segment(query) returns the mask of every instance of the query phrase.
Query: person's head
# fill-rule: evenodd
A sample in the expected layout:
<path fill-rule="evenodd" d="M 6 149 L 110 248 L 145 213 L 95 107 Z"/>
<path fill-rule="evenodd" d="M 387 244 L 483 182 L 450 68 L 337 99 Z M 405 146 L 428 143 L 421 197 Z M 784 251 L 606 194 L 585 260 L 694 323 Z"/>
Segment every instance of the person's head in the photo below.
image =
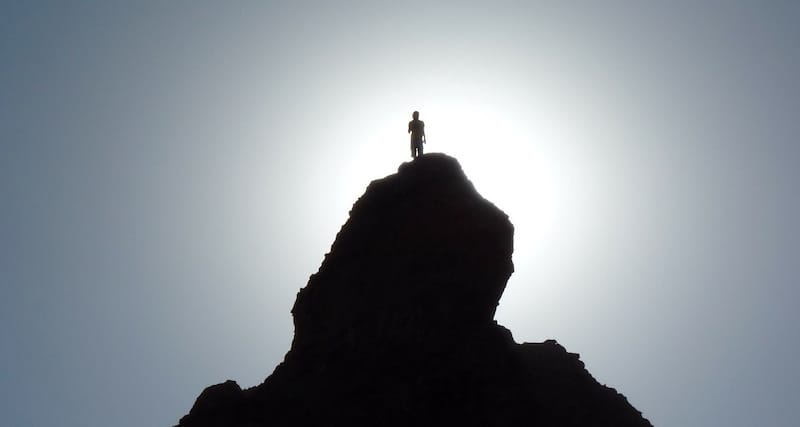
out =
<path fill-rule="evenodd" d="M 417 120 L 419 117 L 419 113 L 418 111 L 414 111 L 412 114 L 413 119 Z"/>

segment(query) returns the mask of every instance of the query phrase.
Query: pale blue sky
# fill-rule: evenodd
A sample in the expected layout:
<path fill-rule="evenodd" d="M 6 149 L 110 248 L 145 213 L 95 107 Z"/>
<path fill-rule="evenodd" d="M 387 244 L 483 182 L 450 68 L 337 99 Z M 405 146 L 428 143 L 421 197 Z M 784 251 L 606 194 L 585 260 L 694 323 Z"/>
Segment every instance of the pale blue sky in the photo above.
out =
<path fill-rule="evenodd" d="M 430 139 L 427 149 L 456 156 L 479 191 L 509 214 L 516 227 L 515 270 L 497 316 L 520 342 L 554 338 L 580 356 L 598 380 L 618 389 L 657 426 L 715 426 L 794 425 L 800 398 L 799 339 L 800 217 L 800 6 L 795 2 L 285 2 L 0 2 L 0 411 L 5 426 L 172 426 L 205 387 L 230 378 L 247 387 L 259 384 L 282 358 L 292 338 L 290 310 L 295 294 L 317 268 L 352 204 L 371 180 L 391 173 L 409 156 L 405 128 L 412 110 L 419 109 Z"/>

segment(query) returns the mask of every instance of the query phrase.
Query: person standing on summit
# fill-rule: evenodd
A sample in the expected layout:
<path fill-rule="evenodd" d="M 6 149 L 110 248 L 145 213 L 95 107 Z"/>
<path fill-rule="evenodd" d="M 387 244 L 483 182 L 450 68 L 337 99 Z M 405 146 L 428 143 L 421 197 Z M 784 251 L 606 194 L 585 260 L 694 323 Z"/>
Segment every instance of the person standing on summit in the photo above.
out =
<path fill-rule="evenodd" d="M 424 128 L 424 122 L 419 119 L 419 111 L 414 111 L 412 115 L 413 119 L 408 125 L 408 133 L 410 133 L 411 153 L 412 158 L 416 158 L 423 155 L 423 143 L 426 143 Z"/>

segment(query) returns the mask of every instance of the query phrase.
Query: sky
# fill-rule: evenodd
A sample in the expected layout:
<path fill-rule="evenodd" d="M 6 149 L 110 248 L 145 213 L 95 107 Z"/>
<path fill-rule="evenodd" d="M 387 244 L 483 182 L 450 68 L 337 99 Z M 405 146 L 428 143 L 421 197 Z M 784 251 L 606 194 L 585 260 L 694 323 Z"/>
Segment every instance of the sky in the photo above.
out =
<path fill-rule="evenodd" d="M 455 156 L 480 193 L 506 212 L 515 226 L 515 268 L 495 317 L 522 343 L 555 339 L 580 357 L 597 380 L 618 390 L 656 426 L 715 426 L 794 425 L 800 398 L 799 340 L 800 212 L 800 4 L 791 1 L 407 2 L 117 2 L 0 2 L 0 415 L 7 426 L 175 425 L 205 387 L 232 378 L 245 388 L 260 384 L 282 359 L 292 340 L 291 307 L 297 292 L 315 272 L 352 206 L 371 180 L 391 174 L 410 157 L 406 125 L 414 109 L 426 123 L 427 149 Z"/>

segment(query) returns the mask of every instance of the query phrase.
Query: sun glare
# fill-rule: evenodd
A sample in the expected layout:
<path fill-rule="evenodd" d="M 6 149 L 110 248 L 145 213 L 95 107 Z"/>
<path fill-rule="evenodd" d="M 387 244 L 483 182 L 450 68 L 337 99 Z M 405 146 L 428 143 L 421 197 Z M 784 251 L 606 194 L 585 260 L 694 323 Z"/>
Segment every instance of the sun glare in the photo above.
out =
<path fill-rule="evenodd" d="M 528 281 L 535 280 L 535 291 L 544 297 L 553 290 L 547 287 L 568 269 L 580 245 L 578 236 L 591 226 L 594 198 L 587 194 L 587 184 L 592 170 L 588 157 L 577 149 L 580 137 L 568 126 L 568 122 L 550 114 L 534 112 L 524 117 L 508 112 L 461 106 L 449 105 L 442 108 L 427 108 L 423 116 L 430 141 L 428 150 L 443 152 L 457 158 L 480 194 L 508 214 L 515 227 L 515 276 Z M 527 293 L 533 290 L 528 282 L 525 288 L 516 291 Z"/>
<path fill-rule="evenodd" d="M 519 231 L 539 229 L 548 221 L 543 209 L 546 205 L 544 198 L 548 192 L 544 185 L 554 181 L 546 176 L 550 170 L 544 162 L 546 156 L 540 151 L 547 145 L 538 140 L 529 128 L 530 123 L 524 123 L 516 117 L 482 109 L 450 106 L 440 111 L 434 109 L 427 114 L 432 123 L 429 133 L 432 147 L 458 158 L 466 173 L 481 194 L 506 212 Z"/>
<path fill-rule="evenodd" d="M 370 181 L 394 173 L 401 162 L 410 160 L 409 139 L 405 128 L 414 109 L 420 110 L 420 117 L 426 124 L 426 153 L 441 152 L 456 158 L 480 194 L 508 214 L 515 227 L 514 278 L 537 282 L 535 288 L 540 297 L 551 291 L 547 286 L 569 269 L 580 247 L 578 236 L 590 228 L 596 205 L 591 193 L 591 156 L 582 152 L 580 140 L 585 138 L 564 119 L 551 112 L 491 105 L 484 107 L 466 102 L 439 103 L 428 101 L 419 104 L 387 111 L 372 111 L 357 101 L 343 109 L 358 112 L 359 128 L 354 130 L 349 123 L 343 123 L 341 129 L 327 129 L 332 135 L 346 135 L 348 140 L 338 140 L 325 148 L 332 151 L 320 161 L 320 168 L 332 167 L 329 158 L 338 156 L 343 162 L 326 176 L 334 181 L 327 187 L 338 189 L 336 195 L 330 195 L 330 208 L 345 215 L 332 215 L 330 211 L 318 213 L 329 236 L 339 228 L 354 200 L 361 195 Z M 334 149 L 343 146 L 350 146 L 346 158 Z M 526 285 L 525 293 L 534 289 Z"/>

